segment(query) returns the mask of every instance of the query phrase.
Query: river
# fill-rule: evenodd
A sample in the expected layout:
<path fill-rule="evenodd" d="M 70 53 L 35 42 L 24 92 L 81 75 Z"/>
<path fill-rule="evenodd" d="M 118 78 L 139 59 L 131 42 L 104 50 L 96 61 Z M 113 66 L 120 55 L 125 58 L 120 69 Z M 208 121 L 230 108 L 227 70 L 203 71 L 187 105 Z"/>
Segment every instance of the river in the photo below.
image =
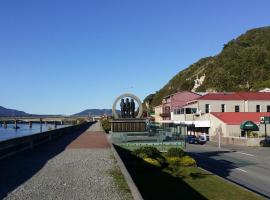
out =
<path fill-rule="evenodd" d="M 14 138 L 20 137 L 28 135 L 31 135 L 50 130 L 54 130 L 55 129 L 54 124 L 46 124 L 48 125 L 43 124 L 41 130 L 40 124 L 36 123 L 38 124 L 33 123 L 32 126 L 32 128 L 29 128 L 29 124 L 18 124 L 19 129 L 14 129 L 14 124 L 8 124 L 7 128 L 5 128 L 2 126 L 0 126 L 0 141 L 3 141 L 8 140 Z M 57 125 L 57 129 L 66 127 L 71 125 Z"/>

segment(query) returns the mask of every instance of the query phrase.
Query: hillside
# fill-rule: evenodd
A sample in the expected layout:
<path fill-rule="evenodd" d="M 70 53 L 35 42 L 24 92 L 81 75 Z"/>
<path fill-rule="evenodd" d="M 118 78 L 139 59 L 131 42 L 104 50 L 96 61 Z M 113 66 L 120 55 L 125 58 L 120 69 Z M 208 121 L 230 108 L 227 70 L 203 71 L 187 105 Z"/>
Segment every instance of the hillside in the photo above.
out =
<path fill-rule="evenodd" d="M 111 116 L 112 114 L 112 109 L 89 109 L 85 110 L 79 113 L 73 115 L 76 116 L 86 116 L 88 115 L 93 116 L 97 116 L 106 115 Z"/>
<path fill-rule="evenodd" d="M 1 106 L 0 107 L 0 117 L 20 117 L 29 116 L 29 114 L 22 111 L 17 111 L 19 110 L 5 108 Z"/>
<path fill-rule="evenodd" d="M 198 61 L 179 73 L 174 77 L 160 90 L 156 94 L 148 96 L 145 101 L 145 103 L 150 103 L 150 107 L 152 107 L 160 104 L 163 97 L 181 90 L 191 90 L 196 92 L 215 91 L 256 91 L 270 86 L 270 27 L 264 27 L 247 31 L 246 33 L 233 40 L 224 45 L 223 50 L 217 56 L 203 58 Z"/>

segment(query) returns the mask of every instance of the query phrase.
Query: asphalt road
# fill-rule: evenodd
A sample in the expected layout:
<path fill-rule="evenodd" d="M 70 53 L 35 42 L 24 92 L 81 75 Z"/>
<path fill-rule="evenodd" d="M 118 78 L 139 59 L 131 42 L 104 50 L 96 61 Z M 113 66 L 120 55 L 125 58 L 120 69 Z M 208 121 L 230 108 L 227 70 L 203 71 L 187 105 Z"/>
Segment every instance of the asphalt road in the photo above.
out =
<path fill-rule="evenodd" d="M 210 144 L 203 145 L 192 145 L 194 144 L 187 145 L 187 151 L 196 159 L 199 166 L 226 179 L 238 184 L 263 196 L 270 200 L 270 148 L 264 148 L 258 147 L 254 148 L 250 147 L 230 146 L 231 145 L 224 146 L 220 149 L 214 144 Z"/>

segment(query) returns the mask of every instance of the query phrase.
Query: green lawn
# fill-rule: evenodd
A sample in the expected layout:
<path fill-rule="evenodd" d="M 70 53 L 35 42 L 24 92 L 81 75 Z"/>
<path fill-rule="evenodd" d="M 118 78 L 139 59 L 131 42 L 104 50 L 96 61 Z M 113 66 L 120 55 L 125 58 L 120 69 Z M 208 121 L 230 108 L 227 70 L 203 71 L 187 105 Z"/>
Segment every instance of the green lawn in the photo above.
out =
<path fill-rule="evenodd" d="M 241 200 L 250 200 L 263 199 L 256 195 L 229 182 L 224 180 L 221 178 L 217 176 L 198 168 L 188 168 L 190 169 L 185 169 L 191 174 L 182 180 L 195 190 L 208 199 L 212 199 L 225 200 L 230 199 L 230 200 L 234 199 Z"/>
<path fill-rule="evenodd" d="M 193 167 L 187 168 L 183 167 L 173 174 L 167 167 L 159 168 L 155 167 L 146 163 L 141 159 L 131 154 L 131 152 L 120 147 L 115 147 L 121 157 L 134 181 L 145 200 L 149 199 L 150 200 L 166 199 L 170 200 L 177 199 L 187 199 L 198 200 L 202 199 L 225 200 L 251 200 L 262 199 L 253 193 L 239 187 L 226 181 L 221 178 L 199 168 Z"/>

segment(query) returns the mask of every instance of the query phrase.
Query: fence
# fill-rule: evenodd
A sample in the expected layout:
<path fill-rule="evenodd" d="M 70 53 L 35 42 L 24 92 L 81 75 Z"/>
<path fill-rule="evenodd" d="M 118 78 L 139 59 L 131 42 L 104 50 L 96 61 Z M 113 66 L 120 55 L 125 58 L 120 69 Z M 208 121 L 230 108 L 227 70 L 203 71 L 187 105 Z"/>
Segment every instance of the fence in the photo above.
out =
<path fill-rule="evenodd" d="M 25 150 L 34 148 L 34 147 L 47 142 L 54 139 L 70 133 L 76 131 L 87 129 L 91 124 L 92 126 L 93 122 L 88 122 L 90 123 L 78 124 L 80 125 L 71 126 L 54 130 L 26 136 L 21 137 L 8 140 L 0 142 L 0 159 L 13 155 L 17 153 Z"/>

